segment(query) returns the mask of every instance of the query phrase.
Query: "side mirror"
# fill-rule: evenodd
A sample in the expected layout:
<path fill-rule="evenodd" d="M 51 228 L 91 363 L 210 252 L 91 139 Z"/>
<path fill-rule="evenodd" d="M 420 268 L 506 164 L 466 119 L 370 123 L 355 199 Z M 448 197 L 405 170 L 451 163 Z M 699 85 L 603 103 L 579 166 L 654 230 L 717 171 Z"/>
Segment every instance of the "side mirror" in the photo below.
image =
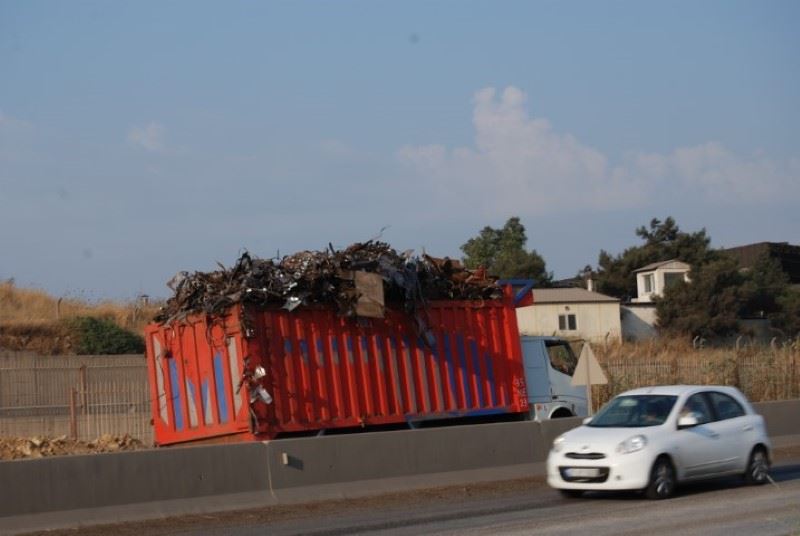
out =
<path fill-rule="evenodd" d="M 588 424 L 592 421 L 592 417 L 587 417 L 583 419 L 582 424 Z"/>
<path fill-rule="evenodd" d="M 698 425 L 699 421 L 695 413 L 690 413 L 679 417 L 677 425 L 679 429 L 687 428 L 692 427 Z"/>

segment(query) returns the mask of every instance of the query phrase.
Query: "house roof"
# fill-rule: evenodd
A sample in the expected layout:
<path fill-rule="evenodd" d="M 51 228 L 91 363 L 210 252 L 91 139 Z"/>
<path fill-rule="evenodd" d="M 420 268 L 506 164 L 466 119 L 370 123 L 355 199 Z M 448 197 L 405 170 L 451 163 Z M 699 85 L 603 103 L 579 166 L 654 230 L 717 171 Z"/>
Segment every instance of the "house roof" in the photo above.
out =
<path fill-rule="evenodd" d="M 619 303 L 619 299 L 581 288 L 544 288 L 542 289 L 532 289 L 533 304 L 574 303 Z"/>
<path fill-rule="evenodd" d="M 762 255 L 767 255 L 779 261 L 782 269 L 789 277 L 791 283 L 796 284 L 800 283 L 800 246 L 788 244 L 787 242 L 762 242 L 722 250 L 735 258 L 739 264 L 740 268 L 752 268 L 757 262 Z"/>
<path fill-rule="evenodd" d="M 676 259 L 669 260 L 653 263 L 649 264 L 645 266 L 633 271 L 636 273 L 646 271 L 653 271 L 659 268 L 670 268 L 689 269 L 690 265 Z"/>

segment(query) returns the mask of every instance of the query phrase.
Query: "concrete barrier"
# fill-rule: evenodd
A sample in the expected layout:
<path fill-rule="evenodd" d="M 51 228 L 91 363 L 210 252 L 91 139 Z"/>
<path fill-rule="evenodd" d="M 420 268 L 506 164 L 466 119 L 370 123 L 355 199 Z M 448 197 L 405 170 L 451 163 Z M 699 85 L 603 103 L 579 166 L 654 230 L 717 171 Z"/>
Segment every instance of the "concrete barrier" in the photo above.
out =
<path fill-rule="evenodd" d="M 80 521 L 109 522 L 339 497 L 351 497 L 389 491 L 542 475 L 550 444 L 557 435 L 580 424 L 577 418 L 540 422 L 503 423 L 281 440 L 259 443 L 155 449 L 146 451 L 0 462 L 0 533 L 78 525 Z M 782 437 L 800 445 L 800 400 L 755 404 L 756 410 L 765 416 L 769 430 L 777 445 Z"/>
<path fill-rule="evenodd" d="M 268 474 L 263 470 L 266 448 L 261 442 L 239 444 L 88 455 L 83 455 L 0 462 L 0 530 L 12 528 L 19 530 L 36 521 L 33 516 L 43 513 L 108 507 L 247 492 L 263 492 L 269 488 Z"/>

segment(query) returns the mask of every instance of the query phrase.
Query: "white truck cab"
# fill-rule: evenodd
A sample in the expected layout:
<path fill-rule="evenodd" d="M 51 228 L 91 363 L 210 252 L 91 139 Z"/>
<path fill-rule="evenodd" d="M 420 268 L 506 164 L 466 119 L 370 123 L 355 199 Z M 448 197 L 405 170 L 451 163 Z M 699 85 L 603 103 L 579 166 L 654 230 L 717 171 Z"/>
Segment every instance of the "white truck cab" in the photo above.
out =
<path fill-rule="evenodd" d="M 526 382 L 530 409 L 530 419 L 538 421 L 555 418 L 577 416 L 585 417 L 587 412 L 586 386 L 572 386 L 571 382 L 578 360 L 567 341 L 558 337 L 538 336 L 522 336 L 521 340 Z"/>

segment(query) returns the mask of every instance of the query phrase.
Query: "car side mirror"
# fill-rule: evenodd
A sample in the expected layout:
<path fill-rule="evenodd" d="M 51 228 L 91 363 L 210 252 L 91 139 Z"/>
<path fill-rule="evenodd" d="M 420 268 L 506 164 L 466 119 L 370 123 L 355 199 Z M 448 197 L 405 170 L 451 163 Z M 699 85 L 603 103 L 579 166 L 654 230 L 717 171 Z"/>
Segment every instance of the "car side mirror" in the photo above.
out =
<path fill-rule="evenodd" d="M 583 419 L 582 424 L 588 424 L 592 421 L 592 417 L 587 417 Z"/>
<path fill-rule="evenodd" d="M 688 413 L 690 414 L 680 416 L 677 424 L 679 429 L 682 429 L 696 426 L 700 423 L 697 417 L 694 413 Z"/>

